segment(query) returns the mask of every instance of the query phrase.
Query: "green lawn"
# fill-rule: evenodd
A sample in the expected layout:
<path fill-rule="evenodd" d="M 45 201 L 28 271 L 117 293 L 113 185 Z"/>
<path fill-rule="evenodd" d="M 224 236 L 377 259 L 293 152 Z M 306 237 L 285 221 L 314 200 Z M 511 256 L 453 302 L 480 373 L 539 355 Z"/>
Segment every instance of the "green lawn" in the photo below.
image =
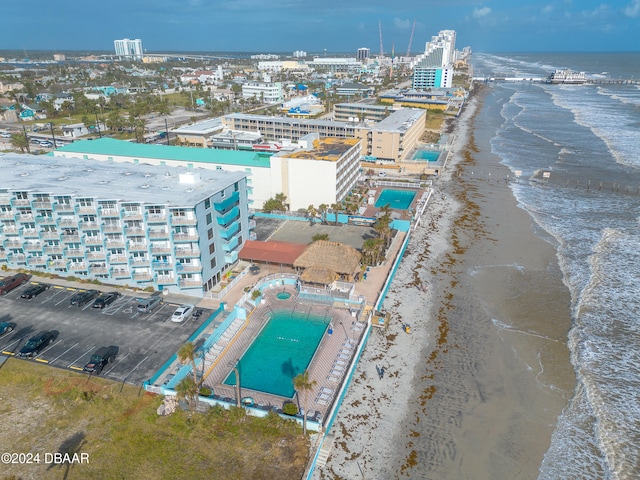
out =
<path fill-rule="evenodd" d="M 2 421 L 2 451 L 41 454 L 41 461 L 47 452 L 88 453 L 88 463 L 53 466 L 49 464 L 2 465 L 2 479 L 34 478 L 43 479 L 188 479 L 201 478 L 246 479 L 301 478 L 309 458 L 309 442 L 302 434 L 299 426 L 276 415 L 260 418 L 246 416 L 243 409 L 212 409 L 206 414 L 179 411 L 168 417 L 159 417 L 155 412 L 163 398 L 146 393 L 139 388 L 31 362 L 10 358 L 0 369 L 0 417 Z"/>

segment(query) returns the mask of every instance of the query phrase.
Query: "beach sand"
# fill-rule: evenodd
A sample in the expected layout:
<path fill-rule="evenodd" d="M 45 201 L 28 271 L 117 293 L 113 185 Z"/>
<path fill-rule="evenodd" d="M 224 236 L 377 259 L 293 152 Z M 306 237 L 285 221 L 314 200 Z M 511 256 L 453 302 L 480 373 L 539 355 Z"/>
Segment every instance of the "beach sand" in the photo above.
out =
<path fill-rule="evenodd" d="M 482 109 L 484 95 L 475 94 L 457 121 L 450 162 L 435 184 L 435 192 L 419 226 L 412 238 L 383 306 L 394 318 L 387 332 L 373 332 L 330 434 L 335 437 L 327 465 L 314 470 L 314 479 L 383 479 L 404 478 L 437 479 L 535 479 L 557 418 L 574 389 L 575 381 L 565 337 L 570 326 L 569 293 L 562 281 L 553 246 L 536 229 L 531 217 L 517 206 L 506 179 L 510 173 L 490 151 L 493 114 Z M 384 366 L 387 374 L 380 380 L 375 366 Z M 413 326 L 409 335 L 400 328 L 403 321 Z"/>

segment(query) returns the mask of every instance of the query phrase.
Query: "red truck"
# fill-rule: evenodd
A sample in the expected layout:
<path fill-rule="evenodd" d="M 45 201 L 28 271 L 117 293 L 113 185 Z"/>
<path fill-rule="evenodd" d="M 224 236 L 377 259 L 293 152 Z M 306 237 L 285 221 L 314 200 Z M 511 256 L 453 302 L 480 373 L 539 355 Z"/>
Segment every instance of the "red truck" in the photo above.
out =
<path fill-rule="evenodd" d="M 4 295 L 15 288 L 19 286 L 28 282 L 31 276 L 23 273 L 19 273 L 12 276 L 0 280 L 0 295 Z"/>

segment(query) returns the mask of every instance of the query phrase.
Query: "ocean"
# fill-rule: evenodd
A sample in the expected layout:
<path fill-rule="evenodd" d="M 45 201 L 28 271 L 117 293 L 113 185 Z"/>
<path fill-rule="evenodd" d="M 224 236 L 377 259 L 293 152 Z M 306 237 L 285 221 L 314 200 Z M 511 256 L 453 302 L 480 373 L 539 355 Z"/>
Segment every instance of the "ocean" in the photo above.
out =
<path fill-rule="evenodd" d="M 640 288 L 640 86 L 616 84 L 582 85 L 551 85 L 542 83 L 493 81 L 483 108 L 499 109 L 491 149 L 512 172 L 511 188 L 521 208 L 528 212 L 539 228 L 539 235 L 550 240 L 555 247 L 564 282 L 571 294 L 571 328 L 568 334 L 568 345 L 578 385 L 555 425 L 550 446 L 540 466 L 538 479 L 623 479 L 640 477 Z M 640 79 L 640 53 L 480 54 L 474 53 L 472 60 L 475 77 L 545 77 L 555 69 L 564 68 L 585 72 L 588 78 L 607 79 Z"/>

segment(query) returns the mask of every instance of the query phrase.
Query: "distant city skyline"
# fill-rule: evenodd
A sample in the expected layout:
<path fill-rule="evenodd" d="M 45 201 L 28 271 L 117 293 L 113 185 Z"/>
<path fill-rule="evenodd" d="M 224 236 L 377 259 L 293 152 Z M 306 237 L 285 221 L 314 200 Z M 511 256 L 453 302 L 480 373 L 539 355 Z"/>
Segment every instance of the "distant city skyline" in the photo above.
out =
<path fill-rule="evenodd" d="M 30 50 L 113 50 L 113 40 L 124 38 L 142 39 L 146 51 L 292 52 L 297 49 L 312 52 L 356 52 L 360 47 L 370 48 L 372 56 L 380 53 L 379 24 L 382 28 L 382 43 L 385 54 L 405 55 L 413 31 L 411 50 L 415 54 L 424 51 L 425 43 L 440 30 L 451 29 L 458 33 L 457 47 L 471 46 L 474 51 L 494 52 L 509 51 L 634 51 L 639 49 L 640 31 L 640 0 L 605 1 L 589 0 L 512 1 L 508 0 L 451 0 L 447 1 L 409 0 L 394 2 L 375 0 L 347 3 L 330 0 L 311 2 L 238 0 L 231 2 L 216 0 L 113 0 L 106 5 L 74 0 L 55 2 L 40 0 L 25 0 L 3 4 L 3 27 L 0 32 L 0 49 Z"/>

